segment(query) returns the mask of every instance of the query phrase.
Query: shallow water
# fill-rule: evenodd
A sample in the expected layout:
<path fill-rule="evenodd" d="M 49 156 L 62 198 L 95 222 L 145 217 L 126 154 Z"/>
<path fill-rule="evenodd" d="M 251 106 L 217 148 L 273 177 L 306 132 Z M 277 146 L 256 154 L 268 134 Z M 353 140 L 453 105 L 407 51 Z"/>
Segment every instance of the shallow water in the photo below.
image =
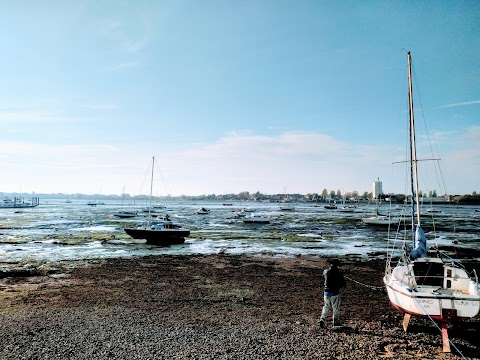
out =
<path fill-rule="evenodd" d="M 63 200 L 49 200 L 32 209 L 0 209 L 0 263 L 5 267 L 24 264 L 35 265 L 58 261 L 140 256 L 158 254 L 213 254 L 217 253 L 240 254 L 262 254 L 279 256 L 290 255 L 355 255 L 361 257 L 385 257 L 388 244 L 394 243 L 395 231 L 368 227 L 362 224 L 361 218 L 374 215 L 374 206 L 361 205 L 352 213 L 342 213 L 306 204 L 296 204 L 295 212 L 281 211 L 278 204 L 245 203 L 227 207 L 217 203 L 168 203 L 160 212 L 169 214 L 172 219 L 191 230 L 191 236 L 186 239 L 185 244 L 166 247 L 147 245 L 141 240 L 135 240 L 126 235 L 122 228 L 145 224 L 147 215 L 141 212 L 142 206 L 124 205 L 112 202 L 92 207 L 87 205 L 86 201 L 67 203 Z M 480 212 L 475 212 L 473 207 L 461 206 L 440 206 L 442 213 L 425 218 L 427 238 L 437 237 L 436 243 L 441 246 L 454 246 L 458 249 L 480 249 L 478 238 L 480 227 Z M 258 212 L 271 217 L 271 224 L 246 224 L 234 214 L 245 207 L 253 208 Z M 139 211 L 139 216 L 132 219 L 117 219 L 112 213 L 121 210 Z M 195 214 L 202 205 L 212 211 L 206 215 Z M 385 207 L 380 211 L 387 212 L 389 207 Z"/>

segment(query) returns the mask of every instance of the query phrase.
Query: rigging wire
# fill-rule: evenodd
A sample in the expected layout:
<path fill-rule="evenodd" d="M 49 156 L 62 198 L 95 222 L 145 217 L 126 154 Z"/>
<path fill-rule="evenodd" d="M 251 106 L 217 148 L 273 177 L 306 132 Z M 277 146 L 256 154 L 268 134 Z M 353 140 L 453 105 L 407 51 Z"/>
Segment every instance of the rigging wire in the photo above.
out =
<path fill-rule="evenodd" d="M 439 147 L 434 133 L 429 130 L 426 112 L 423 110 L 422 97 L 420 88 L 420 84 L 413 63 L 412 64 L 412 70 L 414 74 L 413 78 L 417 96 L 418 102 L 419 100 L 422 115 L 421 117 L 423 121 L 426 136 L 428 143 L 429 148 L 433 163 L 438 186 L 440 187 L 439 192 L 444 194 L 446 197 L 448 194 L 445 178 L 440 164 L 441 157 Z M 435 242 L 438 248 L 438 245 L 433 214 L 432 213 L 433 228 L 434 230 Z M 453 225 L 453 229 L 456 233 L 456 220 L 455 218 L 452 219 Z M 428 174 L 428 172 L 422 172 L 422 174 Z"/>
<path fill-rule="evenodd" d="M 171 193 L 170 189 L 167 183 L 166 179 L 161 170 L 160 166 L 159 166 L 156 158 L 155 157 L 156 168 L 159 175 L 159 177 L 165 191 L 166 196 L 169 196 Z"/>
<path fill-rule="evenodd" d="M 142 194 L 142 191 L 146 188 L 146 184 L 148 180 L 149 181 L 151 173 L 151 169 L 152 163 L 150 159 L 148 164 L 149 165 L 145 167 L 146 169 L 145 171 L 143 180 L 137 192 L 138 196 L 147 196 L 148 192 L 144 194 Z"/>
<path fill-rule="evenodd" d="M 434 157 L 434 150 L 432 144 L 432 138 L 435 145 L 436 150 L 436 154 L 440 154 L 438 146 L 433 132 L 430 131 L 428 127 L 427 118 L 425 112 L 423 109 L 422 99 L 419 82 L 416 79 L 418 78 L 415 71 L 413 64 L 412 65 L 412 70 L 415 74 L 414 79 L 414 83 L 416 90 L 418 100 L 420 105 L 422 116 L 421 115 L 425 129 L 425 132 L 429 147 L 432 157 Z M 439 190 L 447 194 L 446 189 L 444 178 L 439 163 L 440 158 L 438 155 L 438 160 L 434 162 L 435 173 L 437 178 L 438 185 L 442 188 Z"/>

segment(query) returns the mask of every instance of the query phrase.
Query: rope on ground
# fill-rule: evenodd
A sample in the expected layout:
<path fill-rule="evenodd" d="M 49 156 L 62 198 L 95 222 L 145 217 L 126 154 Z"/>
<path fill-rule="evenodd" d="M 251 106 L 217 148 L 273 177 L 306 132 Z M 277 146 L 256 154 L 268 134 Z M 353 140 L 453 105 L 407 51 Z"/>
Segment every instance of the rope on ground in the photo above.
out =
<path fill-rule="evenodd" d="M 376 290 L 380 290 L 383 291 L 384 289 L 384 287 L 370 285 L 362 283 L 351 278 L 346 276 L 344 276 L 345 278 L 358 284 L 366 287 L 372 289 Z"/>

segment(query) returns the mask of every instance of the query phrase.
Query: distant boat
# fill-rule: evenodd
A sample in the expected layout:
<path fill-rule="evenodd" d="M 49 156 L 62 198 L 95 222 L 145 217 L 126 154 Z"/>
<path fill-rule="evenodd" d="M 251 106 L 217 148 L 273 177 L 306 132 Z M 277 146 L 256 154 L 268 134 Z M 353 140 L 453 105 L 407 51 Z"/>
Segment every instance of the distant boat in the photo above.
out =
<path fill-rule="evenodd" d="M 426 211 L 427 214 L 441 213 L 441 210 L 439 208 L 435 207 L 432 205 L 432 201 L 430 199 L 430 206 Z M 423 205 L 423 200 L 422 203 Z"/>
<path fill-rule="evenodd" d="M 225 201 L 227 202 L 223 202 L 223 206 L 233 206 L 233 201 Z"/>
<path fill-rule="evenodd" d="M 137 212 L 133 211 L 120 211 L 112 214 L 115 216 L 121 218 L 132 218 L 137 216 L 138 214 Z"/>
<path fill-rule="evenodd" d="M 270 217 L 261 215 L 259 214 L 252 214 L 247 216 L 246 215 L 243 219 L 243 222 L 246 223 L 250 223 L 269 224 L 270 222 Z"/>
<path fill-rule="evenodd" d="M 93 201 L 86 202 L 88 203 L 86 204 L 90 206 L 105 205 L 105 203 L 104 202 L 100 202 L 96 200 L 97 199 L 97 195 L 95 195 L 95 199 Z M 100 189 L 99 195 L 100 197 L 102 192 L 101 190 L 101 186 Z"/>
<path fill-rule="evenodd" d="M 357 206 L 351 205 L 346 205 L 346 195 L 344 195 L 343 198 L 343 206 L 338 208 L 337 207 L 337 212 L 350 213 L 355 211 L 356 207 Z"/>
<path fill-rule="evenodd" d="M 244 208 L 240 211 L 236 212 L 236 216 L 239 217 L 244 217 L 249 215 L 249 213 L 251 213 L 255 212 L 255 209 L 251 208 Z"/>
<path fill-rule="evenodd" d="M 210 212 L 211 211 L 205 208 L 206 207 L 202 207 L 200 208 L 195 212 L 198 214 L 209 214 Z"/>
<path fill-rule="evenodd" d="M 148 212 L 148 225 L 135 228 L 125 228 L 124 231 L 133 238 L 138 239 L 145 239 L 147 243 L 151 244 L 164 246 L 184 243 L 186 237 L 190 235 L 190 230 L 182 228 L 180 225 L 173 223 L 167 214 L 163 219 L 152 224 L 152 220 L 151 211 Z M 151 203 L 152 199 L 152 194 L 154 171 L 155 161 L 155 157 L 152 157 L 152 167 L 150 193 L 150 204 L 149 209 L 152 209 Z"/>
<path fill-rule="evenodd" d="M 337 209 L 337 206 L 333 204 L 327 204 L 329 205 L 325 205 L 324 208 L 326 209 L 333 210 Z"/>
<path fill-rule="evenodd" d="M 337 207 L 337 212 L 350 213 L 355 211 L 356 207 L 354 206 L 348 205 L 350 206 L 345 206 L 338 208 Z"/>
<path fill-rule="evenodd" d="M 381 215 L 377 213 L 377 215 L 372 217 L 362 219 L 363 223 L 367 225 L 380 226 L 390 226 L 399 223 L 400 219 L 396 217 L 392 217 L 385 215 Z"/>
<path fill-rule="evenodd" d="M 394 217 L 386 215 L 381 215 L 379 212 L 379 202 L 377 197 L 376 199 L 376 215 L 372 217 L 362 219 L 363 223 L 367 225 L 380 226 L 389 226 L 400 223 L 400 218 L 398 217 Z"/>
<path fill-rule="evenodd" d="M 87 201 L 87 205 L 91 206 L 104 205 L 106 204 L 104 202 L 90 201 L 88 203 Z"/>
<path fill-rule="evenodd" d="M 236 217 L 244 217 L 248 215 L 248 213 L 244 211 L 244 208 L 243 210 L 236 212 Z"/>
<path fill-rule="evenodd" d="M 14 199 L 13 200 L 7 197 L 6 196 L 0 205 L 0 208 L 31 208 L 35 207 L 39 205 L 39 198 L 37 197 L 33 197 L 31 201 L 23 201 L 25 200 L 19 197 L 14 197 Z"/>
<path fill-rule="evenodd" d="M 286 185 L 284 189 L 285 193 L 285 201 L 284 199 L 285 204 L 281 205 L 280 206 L 280 210 L 283 211 L 295 211 L 295 207 L 292 205 L 286 204 L 289 202 L 289 198 L 286 192 Z"/>

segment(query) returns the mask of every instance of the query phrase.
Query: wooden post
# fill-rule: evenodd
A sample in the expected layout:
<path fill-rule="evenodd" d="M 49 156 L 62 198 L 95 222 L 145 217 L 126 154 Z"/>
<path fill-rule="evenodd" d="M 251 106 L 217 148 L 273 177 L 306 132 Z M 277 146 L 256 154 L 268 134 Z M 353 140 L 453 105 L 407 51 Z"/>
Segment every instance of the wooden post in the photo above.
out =
<path fill-rule="evenodd" d="M 403 327 L 404 331 L 407 331 L 408 326 L 411 316 L 410 314 L 405 313 L 403 321 Z"/>
<path fill-rule="evenodd" d="M 447 328 L 447 324 L 446 323 L 442 323 L 441 325 L 442 335 L 443 348 L 443 352 L 448 353 L 450 353 L 451 352 L 450 345 Z"/>

